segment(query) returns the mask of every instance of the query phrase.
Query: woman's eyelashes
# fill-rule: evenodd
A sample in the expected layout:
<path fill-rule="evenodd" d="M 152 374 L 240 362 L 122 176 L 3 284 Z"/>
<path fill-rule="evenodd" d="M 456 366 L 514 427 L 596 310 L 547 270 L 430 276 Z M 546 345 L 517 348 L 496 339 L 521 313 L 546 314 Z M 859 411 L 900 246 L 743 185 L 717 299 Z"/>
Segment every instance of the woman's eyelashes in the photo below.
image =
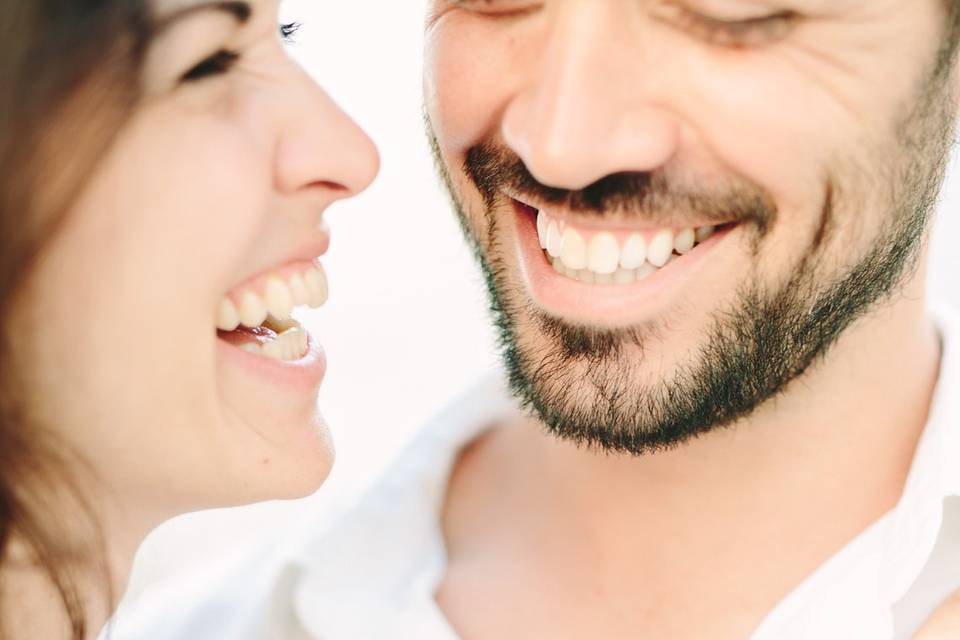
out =
<path fill-rule="evenodd" d="M 184 82 L 193 82 L 228 72 L 240 58 L 239 53 L 225 49 L 221 49 L 205 59 L 184 73 L 180 79 Z M 295 40 L 294 36 L 302 25 L 296 22 L 279 24 L 279 34 L 284 42 L 291 43 Z"/>
<path fill-rule="evenodd" d="M 194 82 L 208 77 L 222 74 L 227 72 L 240 57 L 238 53 L 224 49 L 222 49 L 193 67 L 182 76 L 181 80 L 185 82 Z"/>
<path fill-rule="evenodd" d="M 284 41 L 289 43 L 295 41 L 295 35 L 301 28 L 302 24 L 298 22 L 291 22 L 289 23 L 284 23 L 280 25 L 280 36 Z"/>

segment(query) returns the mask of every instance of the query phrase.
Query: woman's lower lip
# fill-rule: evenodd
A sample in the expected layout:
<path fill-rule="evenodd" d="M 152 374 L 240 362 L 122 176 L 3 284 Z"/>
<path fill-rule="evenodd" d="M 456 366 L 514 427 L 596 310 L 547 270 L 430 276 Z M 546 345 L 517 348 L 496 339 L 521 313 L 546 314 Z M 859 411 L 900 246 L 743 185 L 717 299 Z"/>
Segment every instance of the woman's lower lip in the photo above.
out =
<path fill-rule="evenodd" d="M 294 361 L 284 361 L 249 352 L 220 338 L 216 339 L 218 352 L 224 362 L 231 366 L 241 368 L 262 380 L 264 384 L 305 393 L 315 393 L 321 385 L 326 369 L 326 358 L 323 347 L 308 333 L 308 348 L 304 356 Z"/>
<path fill-rule="evenodd" d="M 520 204 L 515 202 L 514 228 L 520 273 L 528 292 L 543 310 L 554 316 L 598 326 L 617 326 L 630 325 L 653 319 L 666 310 L 683 292 L 687 284 L 701 271 L 711 254 L 738 226 L 728 225 L 721 228 L 711 237 L 644 280 L 625 285 L 591 284 L 580 282 L 558 273 L 551 264 L 540 244 L 535 217 Z"/>

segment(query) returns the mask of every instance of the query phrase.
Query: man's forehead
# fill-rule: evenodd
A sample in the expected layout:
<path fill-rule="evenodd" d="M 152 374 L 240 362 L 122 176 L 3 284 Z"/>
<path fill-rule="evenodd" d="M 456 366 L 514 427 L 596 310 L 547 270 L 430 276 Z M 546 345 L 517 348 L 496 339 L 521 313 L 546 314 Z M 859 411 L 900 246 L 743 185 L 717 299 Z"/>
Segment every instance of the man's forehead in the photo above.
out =
<path fill-rule="evenodd" d="M 865 9 L 872 9 L 882 6 L 902 5 L 905 1 L 914 4 L 919 0 L 640 0 L 639 4 L 641 8 L 645 5 L 649 7 L 667 4 L 678 5 L 707 12 L 718 12 L 736 10 L 740 11 L 759 10 L 767 10 L 807 12 L 814 14 L 830 14 L 858 8 Z M 477 0 L 430 0 L 433 5 L 462 5 L 475 4 Z M 625 0 L 589 0 L 590 3 L 605 2 L 621 3 Z M 573 0 L 546 0 L 547 4 L 557 2 L 563 3 L 569 2 Z M 495 4 L 498 0 L 490 0 L 490 4 Z"/>

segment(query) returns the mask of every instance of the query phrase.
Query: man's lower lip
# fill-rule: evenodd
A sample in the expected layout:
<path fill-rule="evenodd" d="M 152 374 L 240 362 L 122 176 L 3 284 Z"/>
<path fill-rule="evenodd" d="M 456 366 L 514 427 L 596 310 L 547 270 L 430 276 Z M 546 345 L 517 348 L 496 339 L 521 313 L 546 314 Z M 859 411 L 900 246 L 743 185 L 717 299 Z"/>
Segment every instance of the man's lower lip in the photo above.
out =
<path fill-rule="evenodd" d="M 524 205 L 515 202 L 515 235 L 521 275 L 529 293 L 540 307 L 549 314 L 589 324 L 613 326 L 638 323 L 654 318 L 673 302 L 703 267 L 707 257 L 738 225 L 732 224 L 719 227 L 714 235 L 683 256 L 678 257 L 645 279 L 631 284 L 591 284 L 578 281 L 557 272 L 541 247 L 536 227 L 536 213 Z"/>
<path fill-rule="evenodd" d="M 230 366 L 240 368 L 261 379 L 264 384 L 306 393 L 316 392 L 322 382 L 326 369 L 326 358 L 323 348 L 313 337 L 308 335 L 308 349 L 303 357 L 294 361 L 282 361 L 249 352 L 220 338 L 216 339 L 218 352 L 223 361 Z"/>

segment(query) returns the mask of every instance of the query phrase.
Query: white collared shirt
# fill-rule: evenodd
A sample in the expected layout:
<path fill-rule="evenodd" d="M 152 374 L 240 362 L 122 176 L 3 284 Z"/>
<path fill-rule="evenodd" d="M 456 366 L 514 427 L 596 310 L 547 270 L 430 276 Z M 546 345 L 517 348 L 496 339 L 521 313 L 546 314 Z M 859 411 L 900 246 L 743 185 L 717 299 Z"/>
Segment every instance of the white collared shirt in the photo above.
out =
<path fill-rule="evenodd" d="M 458 640 L 433 597 L 445 573 L 446 555 L 439 521 L 449 474 L 460 450 L 488 427 L 516 409 L 499 380 L 487 380 L 457 400 L 428 425 L 359 504 L 329 526 L 311 533 L 309 541 L 290 553 L 275 553 L 242 562 L 176 595 L 154 599 L 154 604 L 120 619 L 112 637 L 116 640 L 383 640 L 387 639 Z M 902 496 L 896 507 L 862 532 L 800 584 L 768 614 L 751 636 L 752 640 L 908 639 L 946 596 L 960 588 L 960 315 L 944 311 L 935 314 L 944 346 L 940 374 L 929 419 L 918 446 Z"/>

